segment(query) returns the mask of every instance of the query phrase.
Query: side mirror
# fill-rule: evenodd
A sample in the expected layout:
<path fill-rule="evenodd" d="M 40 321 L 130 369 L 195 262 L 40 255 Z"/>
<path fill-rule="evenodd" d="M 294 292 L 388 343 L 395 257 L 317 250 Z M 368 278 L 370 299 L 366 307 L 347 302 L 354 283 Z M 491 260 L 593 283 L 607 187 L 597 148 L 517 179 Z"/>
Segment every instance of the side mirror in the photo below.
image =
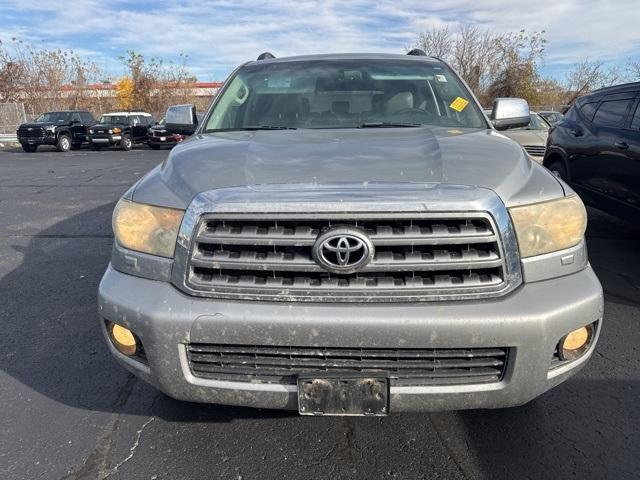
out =
<path fill-rule="evenodd" d="M 165 117 L 165 126 L 169 132 L 185 135 L 192 135 L 196 131 L 198 124 L 195 105 L 188 104 L 170 106 L 167 110 Z"/>
<path fill-rule="evenodd" d="M 499 130 L 522 127 L 529 125 L 530 121 L 530 111 L 529 106 L 526 100 L 519 98 L 497 98 L 494 103 L 491 120 L 495 128 Z"/>

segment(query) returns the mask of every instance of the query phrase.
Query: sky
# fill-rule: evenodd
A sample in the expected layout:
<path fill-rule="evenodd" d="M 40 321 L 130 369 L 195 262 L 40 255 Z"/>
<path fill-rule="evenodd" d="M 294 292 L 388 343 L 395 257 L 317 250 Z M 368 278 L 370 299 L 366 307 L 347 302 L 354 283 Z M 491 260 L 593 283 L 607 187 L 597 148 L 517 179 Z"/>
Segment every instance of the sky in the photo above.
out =
<path fill-rule="evenodd" d="M 586 58 L 623 66 L 629 58 L 640 60 L 640 8 L 637 0 L 538 0 L 534 1 L 496 0 L 329 0 L 321 1 L 299 0 L 264 1 L 226 0 L 71 0 L 0 0 L 0 40 L 5 41 L 14 37 L 51 48 L 71 49 L 92 61 L 114 78 L 124 72 L 117 58 L 130 48 L 148 57 L 157 56 L 166 60 L 177 59 L 180 52 L 188 55 L 187 65 L 200 81 L 223 80 L 237 64 L 256 58 L 259 53 L 269 51 L 278 56 L 312 53 L 347 52 L 402 52 L 415 42 L 419 33 L 434 26 L 447 25 L 455 29 L 459 24 L 472 23 L 499 32 L 545 30 L 548 46 L 543 72 L 560 80 L 571 65 Z"/>

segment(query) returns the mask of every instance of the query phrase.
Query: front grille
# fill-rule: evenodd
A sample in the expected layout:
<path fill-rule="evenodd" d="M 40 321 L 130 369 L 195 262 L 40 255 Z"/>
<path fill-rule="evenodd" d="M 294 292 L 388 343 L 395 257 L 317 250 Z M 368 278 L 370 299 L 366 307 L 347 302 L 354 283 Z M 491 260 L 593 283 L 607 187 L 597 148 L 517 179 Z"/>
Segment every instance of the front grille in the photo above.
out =
<path fill-rule="evenodd" d="M 389 378 L 391 385 L 438 385 L 490 383 L 500 381 L 505 371 L 508 348 L 442 349 L 378 348 L 340 348 L 230 345 L 191 343 L 186 346 L 191 372 L 197 377 L 220 380 L 295 384 L 299 375 L 319 376 L 335 374 L 375 376 Z"/>
<path fill-rule="evenodd" d="M 546 151 L 546 147 L 543 145 L 524 145 L 523 147 L 528 154 L 532 156 L 535 156 L 544 157 Z"/>
<path fill-rule="evenodd" d="M 18 131 L 18 136 L 21 138 L 41 138 L 45 136 L 45 132 L 44 128 L 40 127 L 20 127 Z"/>
<path fill-rule="evenodd" d="M 186 285 L 192 293 L 207 296 L 290 301 L 397 301 L 438 299 L 451 294 L 495 295 L 506 287 L 505 261 L 497 228 L 488 214 L 461 214 L 439 215 L 425 216 L 348 217 L 319 220 L 310 216 L 299 218 L 270 215 L 270 220 L 209 215 L 202 218 L 196 229 L 186 269 Z M 329 228 L 338 225 L 356 227 L 370 238 L 375 250 L 373 260 L 356 273 L 348 274 L 329 273 L 317 264 L 312 257 L 313 246 L 318 236 Z"/>

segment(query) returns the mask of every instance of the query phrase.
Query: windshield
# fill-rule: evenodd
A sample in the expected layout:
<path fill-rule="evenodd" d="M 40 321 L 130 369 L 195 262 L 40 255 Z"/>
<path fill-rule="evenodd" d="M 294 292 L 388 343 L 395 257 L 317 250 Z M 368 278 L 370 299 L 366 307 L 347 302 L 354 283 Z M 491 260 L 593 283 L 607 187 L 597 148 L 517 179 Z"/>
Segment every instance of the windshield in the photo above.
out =
<path fill-rule="evenodd" d="M 454 127 L 488 128 L 475 102 L 453 73 L 445 66 L 436 62 L 397 60 L 322 60 L 248 65 L 242 68 L 225 89 L 206 123 L 205 132 L 269 127 L 274 128 L 352 128 L 374 126 L 411 126 L 428 125 Z"/>
<path fill-rule="evenodd" d="M 45 122 L 58 123 L 64 123 L 69 121 L 71 116 L 71 112 L 50 112 L 42 114 L 34 121 L 45 123 Z"/>
<path fill-rule="evenodd" d="M 103 115 L 100 120 L 99 123 L 104 124 L 128 124 L 129 122 L 129 117 L 124 115 Z"/>
<path fill-rule="evenodd" d="M 530 130 L 547 130 L 550 128 L 550 124 L 539 115 L 536 113 L 530 113 L 530 122 L 528 126 L 519 128 L 517 129 Z"/>

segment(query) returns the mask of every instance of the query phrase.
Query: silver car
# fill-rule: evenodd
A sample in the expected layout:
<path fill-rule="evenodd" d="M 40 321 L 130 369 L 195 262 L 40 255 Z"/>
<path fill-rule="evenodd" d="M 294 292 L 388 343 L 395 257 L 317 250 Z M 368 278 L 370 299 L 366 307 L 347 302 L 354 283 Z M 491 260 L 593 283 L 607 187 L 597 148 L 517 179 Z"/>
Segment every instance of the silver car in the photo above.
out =
<path fill-rule="evenodd" d="M 501 133 L 515 141 L 522 146 L 527 153 L 538 163 L 542 163 L 546 150 L 546 144 L 548 136 L 548 131 L 551 125 L 543 118 L 535 112 L 530 111 L 530 120 L 529 124 L 523 127 L 512 128 L 501 130 Z M 489 117 L 492 112 L 491 110 L 484 110 Z"/>
<path fill-rule="evenodd" d="M 528 158 L 520 146 L 495 130 L 462 80 L 443 62 L 415 51 L 408 55 L 366 54 L 316 55 L 277 59 L 267 53 L 235 69 L 192 136 L 125 193 L 112 215 L 115 237 L 112 258 L 98 289 L 100 325 L 112 354 L 123 366 L 172 397 L 190 401 L 297 410 L 304 415 L 385 415 L 390 412 L 509 407 L 524 404 L 578 372 L 593 354 L 604 317 L 602 287 L 588 263 L 585 243 L 586 213 L 580 198 L 561 180 Z M 528 103 L 519 99 L 498 99 L 492 121 L 497 128 L 525 126 L 530 122 Z"/>

